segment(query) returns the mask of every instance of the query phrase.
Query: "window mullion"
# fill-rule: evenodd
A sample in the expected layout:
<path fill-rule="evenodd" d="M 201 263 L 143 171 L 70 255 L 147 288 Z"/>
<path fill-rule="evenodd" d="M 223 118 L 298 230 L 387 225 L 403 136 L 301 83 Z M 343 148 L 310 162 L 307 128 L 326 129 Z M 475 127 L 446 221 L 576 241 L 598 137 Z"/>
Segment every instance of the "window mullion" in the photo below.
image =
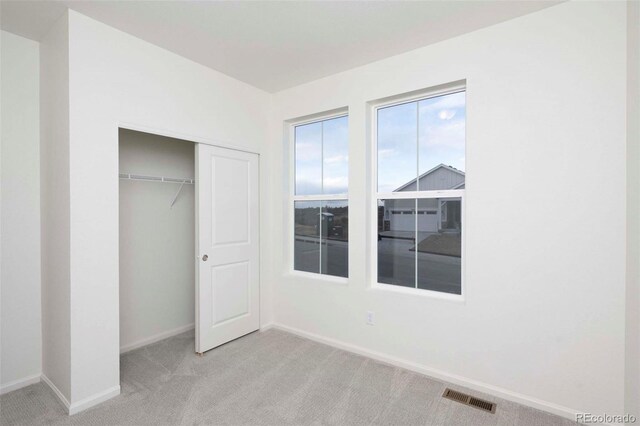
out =
<path fill-rule="evenodd" d="M 325 195 L 299 196 L 291 197 L 295 201 L 333 201 L 348 200 L 348 194 L 327 194 Z"/>
<path fill-rule="evenodd" d="M 321 160 L 320 158 L 321 166 L 321 183 L 320 181 L 321 189 L 321 194 L 324 194 L 324 122 L 320 122 L 321 129 L 320 127 L 321 133 L 320 132 L 321 152 Z"/>
<path fill-rule="evenodd" d="M 319 202 L 320 207 L 319 212 L 320 212 L 319 217 L 319 241 L 318 239 L 319 247 L 318 245 L 319 251 L 319 262 L 318 273 L 322 274 L 322 243 L 323 237 L 322 239 L 323 232 L 322 228 L 323 216 L 323 208 L 322 201 Z"/>
<path fill-rule="evenodd" d="M 418 251 L 419 253 L 418 246 L 418 199 L 415 199 L 414 207 L 415 211 L 415 227 L 414 250 L 414 272 L 415 288 L 418 289 Z"/>
<path fill-rule="evenodd" d="M 322 275 L 322 247 L 323 235 L 322 231 L 323 219 L 323 201 L 320 201 L 319 230 L 319 265 L 318 272 Z M 321 152 L 321 183 L 320 181 L 321 189 L 321 194 L 324 195 L 324 122 L 320 122 L 321 130 L 320 134 Z"/>
<path fill-rule="evenodd" d="M 414 280 L 415 288 L 418 289 L 418 200 L 416 197 L 414 205 L 415 212 L 414 217 L 414 227 L 415 225 L 414 234 Z M 416 103 L 416 187 L 417 191 L 420 191 L 420 175 L 419 171 L 420 163 L 419 159 L 420 157 L 419 134 L 420 130 L 420 119 L 419 115 L 420 107 L 420 103 L 418 100 Z"/>
<path fill-rule="evenodd" d="M 377 197 L 380 199 L 421 199 L 444 198 L 457 198 L 461 197 L 464 193 L 465 189 L 458 189 L 454 190 L 445 190 L 423 191 L 400 192 L 384 193 L 377 193 Z"/>

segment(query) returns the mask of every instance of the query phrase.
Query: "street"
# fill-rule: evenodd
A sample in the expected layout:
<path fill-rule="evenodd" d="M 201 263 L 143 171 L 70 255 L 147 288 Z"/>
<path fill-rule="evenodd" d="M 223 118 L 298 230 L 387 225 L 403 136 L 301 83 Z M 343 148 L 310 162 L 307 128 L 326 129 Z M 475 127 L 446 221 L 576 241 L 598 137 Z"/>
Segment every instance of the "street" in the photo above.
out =
<path fill-rule="evenodd" d="M 415 260 L 416 252 L 411 250 L 414 246 L 413 241 L 400 239 L 384 238 L 378 242 L 378 282 L 409 287 L 415 287 Z M 461 294 L 461 258 L 423 253 L 418 252 L 418 288 L 456 294 Z M 322 261 L 322 273 L 346 277 L 348 272 L 348 242 L 330 240 L 323 246 Z M 319 246 L 317 238 L 305 236 L 296 236 L 295 247 L 295 270 L 319 273 L 318 266 Z"/>

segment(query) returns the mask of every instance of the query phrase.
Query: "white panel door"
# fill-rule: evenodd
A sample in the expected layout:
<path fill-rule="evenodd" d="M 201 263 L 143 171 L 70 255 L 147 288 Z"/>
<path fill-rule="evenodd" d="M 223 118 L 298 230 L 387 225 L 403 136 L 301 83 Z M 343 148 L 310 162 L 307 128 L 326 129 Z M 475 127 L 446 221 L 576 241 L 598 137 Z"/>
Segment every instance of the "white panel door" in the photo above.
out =
<path fill-rule="evenodd" d="M 196 184 L 198 197 L 197 202 L 198 282 L 196 290 L 196 352 L 201 353 L 258 329 L 259 323 L 259 163 L 258 155 L 201 144 L 197 144 L 196 156 Z"/>

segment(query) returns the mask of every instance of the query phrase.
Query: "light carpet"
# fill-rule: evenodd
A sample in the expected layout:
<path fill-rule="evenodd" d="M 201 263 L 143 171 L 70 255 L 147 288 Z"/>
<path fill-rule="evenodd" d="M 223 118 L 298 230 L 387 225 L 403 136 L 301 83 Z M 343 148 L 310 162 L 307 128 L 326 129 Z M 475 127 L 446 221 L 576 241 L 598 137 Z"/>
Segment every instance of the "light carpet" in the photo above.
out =
<path fill-rule="evenodd" d="M 388 365 L 281 331 L 273 329 L 266 331 L 253 333 L 208 352 L 201 358 L 194 353 L 194 333 L 188 332 L 121 355 L 121 395 L 95 407 L 72 416 L 67 415 L 63 406 L 46 384 L 40 383 L 0 396 L 0 424 L 5 425 L 277 425 L 460 425 L 476 426 L 575 425 L 571 421 L 511 402 L 472 392 L 475 396 L 497 402 L 497 409 L 494 415 L 440 397 L 446 387 L 469 392 L 463 388 L 437 381 L 416 373 Z"/>

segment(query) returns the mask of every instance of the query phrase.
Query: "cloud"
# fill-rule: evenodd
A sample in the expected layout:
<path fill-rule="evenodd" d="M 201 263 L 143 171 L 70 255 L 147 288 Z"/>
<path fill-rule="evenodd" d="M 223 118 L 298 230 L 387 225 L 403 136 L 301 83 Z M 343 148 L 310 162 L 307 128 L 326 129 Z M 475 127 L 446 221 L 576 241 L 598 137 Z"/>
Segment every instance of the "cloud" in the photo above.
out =
<path fill-rule="evenodd" d="M 324 163 L 326 164 L 347 163 L 348 163 L 348 156 L 346 155 L 338 155 L 330 157 L 324 158 Z"/>
<path fill-rule="evenodd" d="M 324 194 L 335 194 L 346 193 L 348 190 L 348 177 L 336 177 L 334 178 L 324 178 L 323 183 Z"/>
<path fill-rule="evenodd" d="M 300 179 L 301 178 L 296 179 L 296 195 L 310 195 L 331 194 L 343 194 L 348 192 L 348 177 L 337 177 L 333 178 L 324 178 L 322 189 L 318 180 Z"/>
<path fill-rule="evenodd" d="M 319 143 L 309 142 L 296 142 L 295 153 L 296 161 L 304 161 L 319 160 L 321 157 L 321 147 Z"/>
<path fill-rule="evenodd" d="M 316 180 L 311 180 L 301 179 L 297 178 L 295 184 L 295 195 L 315 195 L 320 194 L 320 183 Z"/>
<path fill-rule="evenodd" d="M 396 150 L 394 149 L 379 149 L 378 152 L 378 158 L 389 158 L 395 156 L 396 152 Z"/>
<path fill-rule="evenodd" d="M 465 107 L 466 99 L 465 92 L 460 92 L 458 93 L 441 96 L 420 101 L 420 111 L 422 115 L 423 111 L 425 113 L 433 112 L 434 110 L 445 109 L 459 109 Z"/>
<path fill-rule="evenodd" d="M 456 114 L 457 113 L 453 110 L 447 109 L 443 109 L 438 113 L 438 117 L 442 120 L 449 120 L 453 118 Z"/>
<path fill-rule="evenodd" d="M 437 126 L 431 126 L 426 129 L 425 133 L 421 135 L 420 140 L 421 145 L 450 147 L 449 148 L 454 149 L 463 150 L 465 145 L 465 122 L 462 120 L 457 120 L 453 121 L 448 121 Z"/>

